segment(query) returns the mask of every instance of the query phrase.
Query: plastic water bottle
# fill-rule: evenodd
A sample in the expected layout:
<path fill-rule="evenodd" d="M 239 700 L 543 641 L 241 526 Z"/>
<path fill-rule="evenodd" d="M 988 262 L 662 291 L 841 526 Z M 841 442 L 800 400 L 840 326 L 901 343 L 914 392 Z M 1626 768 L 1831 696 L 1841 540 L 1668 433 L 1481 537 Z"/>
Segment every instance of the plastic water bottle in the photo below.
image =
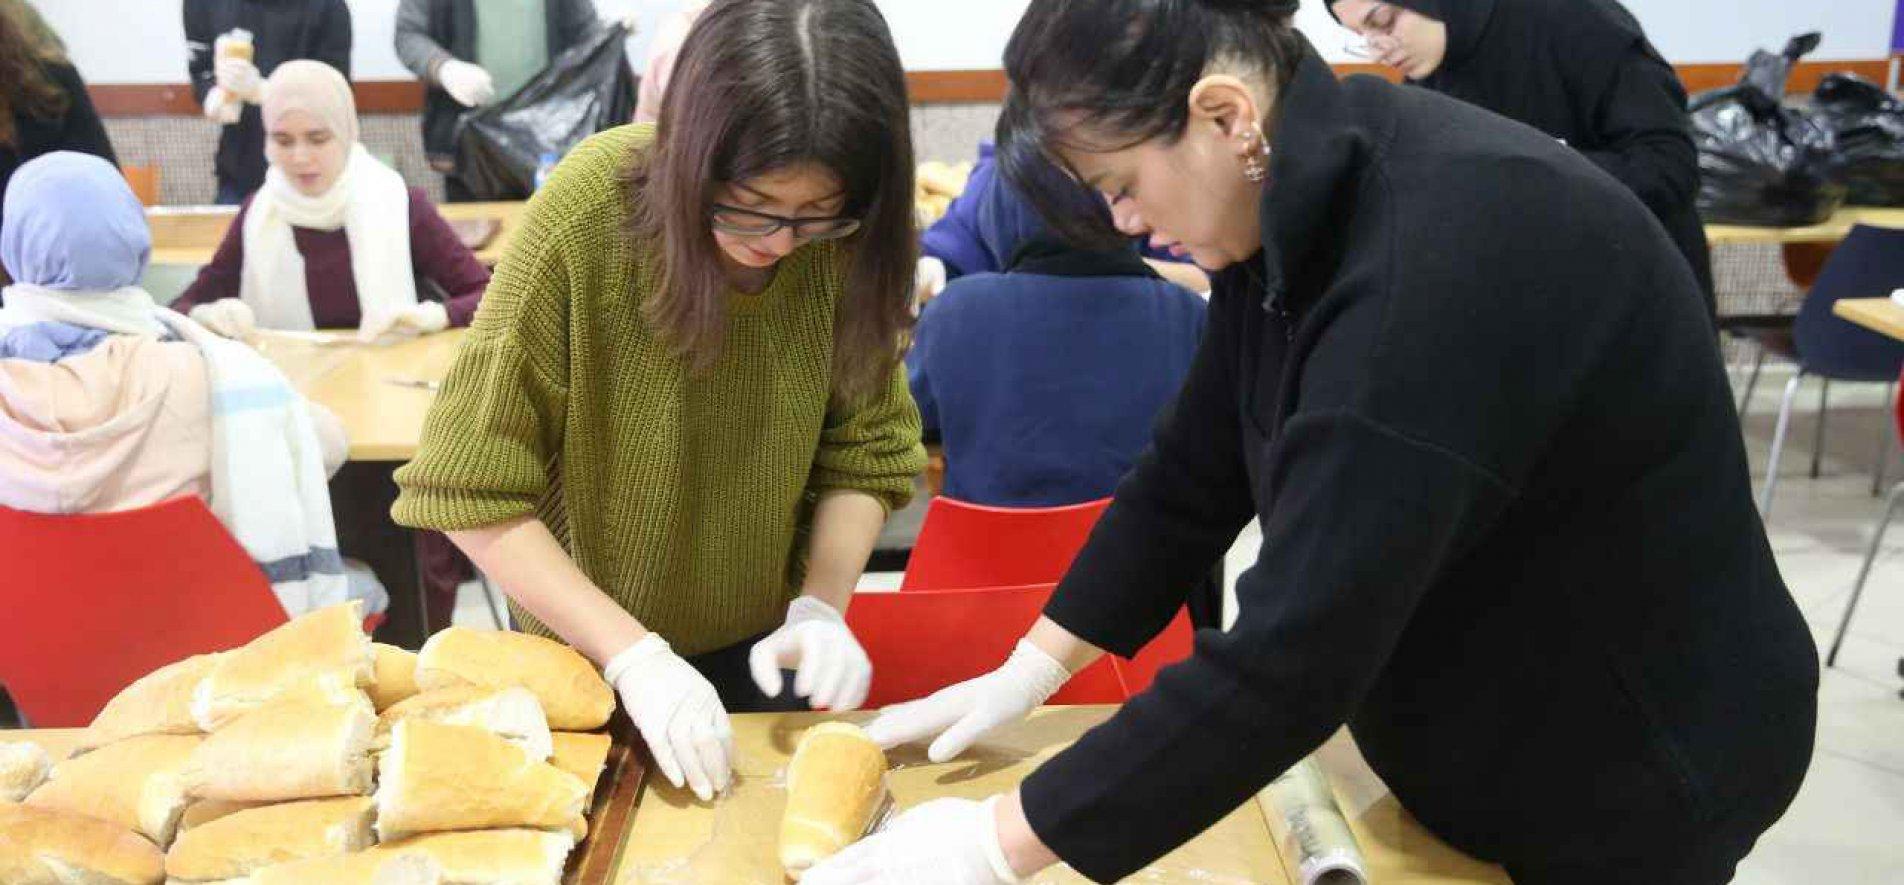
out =
<path fill-rule="evenodd" d="M 553 152 L 545 152 L 540 155 L 533 179 L 534 189 L 538 191 L 553 171 L 559 160 L 559 156 Z"/>

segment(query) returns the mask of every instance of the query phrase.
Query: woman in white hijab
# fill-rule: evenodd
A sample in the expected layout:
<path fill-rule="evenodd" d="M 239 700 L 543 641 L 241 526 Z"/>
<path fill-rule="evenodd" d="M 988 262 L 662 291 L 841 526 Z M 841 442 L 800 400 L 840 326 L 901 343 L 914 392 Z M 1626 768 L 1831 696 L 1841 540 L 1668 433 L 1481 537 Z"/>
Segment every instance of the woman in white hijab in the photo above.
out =
<path fill-rule="evenodd" d="M 275 329 L 357 328 L 362 340 L 390 342 L 469 323 L 490 275 L 459 240 L 420 188 L 408 188 L 399 174 L 370 155 L 360 142 L 353 95 L 343 75 L 321 62 L 298 60 L 280 65 L 266 82 L 262 107 L 270 165 L 264 186 L 244 205 L 214 257 L 174 306 L 221 334 L 247 338 L 256 327 Z M 444 293 L 445 301 L 419 299 L 419 278 Z"/>

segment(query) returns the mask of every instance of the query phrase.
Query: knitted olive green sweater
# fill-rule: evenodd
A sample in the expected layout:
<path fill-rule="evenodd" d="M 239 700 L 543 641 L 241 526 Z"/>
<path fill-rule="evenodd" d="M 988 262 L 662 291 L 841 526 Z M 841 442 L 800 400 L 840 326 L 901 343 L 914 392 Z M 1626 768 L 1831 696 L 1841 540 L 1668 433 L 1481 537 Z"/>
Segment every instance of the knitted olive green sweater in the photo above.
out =
<path fill-rule="evenodd" d="M 392 513 L 402 525 L 441 530 L 479 528 L 531 513 L 542 519 L 594 583 L 684 655 L 722 648 L 778 626 L 803 574 L 808 519 L 818 493 L 837 489 L 865 491 L 892 508 L 903 506 L 924 463 L 919 416 L 899 367 L 882 395 L 848 409 L 829 408 L 833 318 L 844 275 L 836 244 L 810 243 L 783 259 L 769 288 L 757 295 L 732 293 L 724 354 L 711 371 L 692 375 L 654 334 L 639 311 L 653 258 L 626 235 L 628 210 L 616 173 L 654 138 L 645 124 L 603 132 L 575 148 L 533 198 L 426 422 L 417 457 L 395 474 L 401 491 Z M 518 607 L 515 618 L 530 632 L 554 635 Z"/>

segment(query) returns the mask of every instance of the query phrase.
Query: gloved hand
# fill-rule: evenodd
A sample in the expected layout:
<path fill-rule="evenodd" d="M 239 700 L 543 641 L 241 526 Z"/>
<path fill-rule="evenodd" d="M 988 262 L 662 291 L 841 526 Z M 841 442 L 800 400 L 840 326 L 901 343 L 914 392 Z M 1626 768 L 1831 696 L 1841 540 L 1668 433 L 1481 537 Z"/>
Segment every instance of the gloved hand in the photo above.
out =
<path fill-rule="evenodd" d="M 782 669 L 795 669 L 794 691 L 816 708 L 842 712 L 856 709 L 865 699 L 872 675 L 871 663 L 846 624 L 840 612 L 822 600 L 804 595 L 791 602 L 784 625 L 752 647 L 748 661 L 756 684 L 767 697 L 778 697 L 783 689 Z"/>
<path fill-rule="evenodd" d="M 248 103 L 261 103 L 262 78 L 258 68 L 250 61 L 238 58 L 219 58 L 215 63 L 214 69 L 217 86 L 230 95 Z"/>
<path fill-rule="evenodd" d="M 222 88 L 214 86 L 207 93 L 203 106 L 203 113 L 206 118 L 221 125 L 231 125 L 237 123 L 241 116 L 242 102 L 229 94 Z"/>
<path fill-rule="evenodd" d="M 948 274 L 946 266 L 941 259 L 927 256 L 919 259 L 915 275 L 915 312 L 921 309 L 941 292 L 946 287 Z"/>
<path fill-rule="evenodd" d="M 438 301 L 422 301 L 403 310 L 364 317 L 358 332 L 359 342 L 381 345 L 394 344 L 427 334 L 445 330 L 449 322 L 446 308 Z"/>
<path fill-rule="evenodd" d="M 1010 885 L 1019 881 L 1004 855 L 994 819 L 994 805 L 1000 800 L 995 796 L 983 802 L 950 798 L 932 800 L 903 813 L 884 829 L 810 868 L 801 878 L 802 885 L 869 885 L 886 882 L 895 885 Z"/>
<path fill-rule="evenodd" d="M 1001 726 L 1022 719 L 1062 687 L 1070 676 L 1061 663 L 1024 638 L 1020 640 L 1006 662 L 992 673 L 943 689 L 921 700 L 888 708 L 866 727 L 867 735 L 884 749 L 938 735 L 928 749 L 928 758 L 937 763 L 955 758 L 983 736 Z"/>
<path fill-rule="evenodd" d="M 615 656 L 604 669 L 604 678 L 614 685 L 630 718 L 640 732 L 663 775 L 677 788 L 687 784 L 702 801 L 709 801 L 730 783 L 733 740 L 731 723 L 712 684 L 672 650 L 661 636 L 651 633 Z"/>
<path fill-rule="evenodd" d="M 488 103 L 496 96 L 492 76 L 480 66 L 456 59 L 448 59 L 441 63 L 437 71 L 437 81 L 456 101 L 468 108 Z"/>
<path fill-rule="evenodd" d="M 251 308 L 239 298 L 225 298 L 193 307 L 188 313 L 188 317 L 215 334 L 236 340 L 250 342 L 256 337 L 258 332 L 255 316 Z"/>

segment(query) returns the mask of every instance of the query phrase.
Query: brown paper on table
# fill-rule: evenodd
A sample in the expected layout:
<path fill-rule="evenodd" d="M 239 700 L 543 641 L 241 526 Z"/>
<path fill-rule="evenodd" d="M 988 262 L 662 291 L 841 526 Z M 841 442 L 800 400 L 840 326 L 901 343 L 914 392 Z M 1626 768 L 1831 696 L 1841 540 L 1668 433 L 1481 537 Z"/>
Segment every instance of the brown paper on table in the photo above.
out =
<path fill-rule="evenodd" d="M 801 733 L 813 724 L 833 718 L 862 723 L 872 715 L 863 713 L 836 717 L 822 714 L 751 714 L 734 716 L 736 786 L 710 806 L 659 778 L 651 779 L 638 806 L 619 869 L 620 884 L 675 883 L 682 885 L 779 885 L 787 881 L 777 859 L 777 838 L 786 797 L 783 774 Z M 1013 788 L 1040 763 L 1116 712 L 1113 706 L 1043 708 L 1021 723 L 988 736 L 956 761 L 934 764 L 925 759 L 923 746 L 890 751 L 888 782 L 900 811 L 938 797 L 980 799 Z M 1250 801 L 1194 840 L 1127 880 L 1135 882 L 1198 882 L 1213 885 L 1284 884 L 1288 883 L 1259 807 Z M 1062 865 L 1026 880 L 1043 885 L 1089 881 Z"/>

